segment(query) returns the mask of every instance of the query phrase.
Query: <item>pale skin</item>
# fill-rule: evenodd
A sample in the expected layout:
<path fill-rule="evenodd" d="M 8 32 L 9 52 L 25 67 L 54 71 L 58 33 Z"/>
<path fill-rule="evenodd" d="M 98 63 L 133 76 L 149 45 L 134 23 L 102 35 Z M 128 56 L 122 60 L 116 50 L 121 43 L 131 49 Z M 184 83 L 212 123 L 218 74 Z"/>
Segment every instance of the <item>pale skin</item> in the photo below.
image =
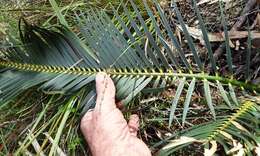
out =
<path fill-rule="evenodd" d="M 128 124 L 121 111 L 116 107 L 115 100 L 115 87 L 113 82 L 109 76 L 104 73 L 98 73 L 96 77 L 96 90 L 97 94 L 96 105 L 92 111 L 88 111 L 82 118 L 80 127 L 83 134 L 90 148 L 91 152 L 93 156 L 151 156 L 151 152 L 145 143 L 141 139 L 137 138 L 137 132 L 139 128 L 139 117 L 135 114 L 131 115 Z"/>

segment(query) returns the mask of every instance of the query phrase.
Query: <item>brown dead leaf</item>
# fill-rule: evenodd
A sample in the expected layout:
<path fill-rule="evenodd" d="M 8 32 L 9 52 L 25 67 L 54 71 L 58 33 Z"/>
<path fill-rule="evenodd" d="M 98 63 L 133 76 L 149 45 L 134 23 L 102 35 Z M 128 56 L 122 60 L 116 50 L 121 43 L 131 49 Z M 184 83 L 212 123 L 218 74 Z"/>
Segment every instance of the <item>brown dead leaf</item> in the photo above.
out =
<path fill-rule="evenodd" d="M 211 4 L 218 2 L 218 0 L 200 0 L 197 4 L 197 5 L 201 5 L 206 3 Z M 233 0 L 222 0 L 227 3 Z"/>
<path fill-rule="evenodd" d="M 258 13 L 256 19 L 256 24 L 258 27 L 259 29 L 260 25 L 260 13 Z M 260 1 L 260 0 L 259 0 L 259 1 Z"/>
<path fill-rule="evenodd" d="M 217 150 L 217 142 L 215 141 L 210 141 L 211 147 L 210 149 L 205 148 L 204 151 L 204 156 L 211 156 L 215 155 L 215 153 Z"/>

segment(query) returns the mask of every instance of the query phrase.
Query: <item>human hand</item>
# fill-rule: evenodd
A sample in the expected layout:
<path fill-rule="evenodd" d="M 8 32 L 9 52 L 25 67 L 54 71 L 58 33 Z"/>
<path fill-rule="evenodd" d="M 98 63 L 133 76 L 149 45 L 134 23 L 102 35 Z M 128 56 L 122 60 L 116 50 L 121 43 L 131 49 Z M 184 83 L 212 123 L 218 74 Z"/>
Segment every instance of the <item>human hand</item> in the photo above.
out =
<path fill-rule="evenodd" d="M 145 143 L 137 137 L 137 132 L 139 128 L 139 119 L 137 115 L 131 115 L 128 124 L 124 118 L 120 110 L 116 107 L 115 100 L 115 87 L 113 82 L 109 76 L 104 73 L 98 73 L 96 77 L 96 90 L 97 94 L 96 105 L 94 110 L 90 111 L 85 114 L 81 120 L 81 130 L 92 152 L 93 156 L 151 156 L 151 152 Z"/>

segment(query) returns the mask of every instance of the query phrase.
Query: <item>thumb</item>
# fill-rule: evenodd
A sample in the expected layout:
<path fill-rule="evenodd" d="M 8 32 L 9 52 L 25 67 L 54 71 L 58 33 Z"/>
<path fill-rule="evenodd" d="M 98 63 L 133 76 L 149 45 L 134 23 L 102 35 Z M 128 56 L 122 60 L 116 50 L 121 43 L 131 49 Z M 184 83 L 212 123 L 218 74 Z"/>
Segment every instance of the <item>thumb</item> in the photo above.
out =
<path fill-rule="evenodd" d="M 110 110 L 116 108 L 115 101 L 115 87 L 113 82 L 111 78 L 105 73 L 101 72 L 96 75 L 96 88 L 97 96 L 95 110 Z"/>
<path fill-rule="evenodd" d="M 139 129 L 139 119 L 138 115 L 134 114 L 132 116 L 131 114 L 128 124 L 129 130 L 131 135 L 133 136 L 137 136 L 137 132 Z"/>

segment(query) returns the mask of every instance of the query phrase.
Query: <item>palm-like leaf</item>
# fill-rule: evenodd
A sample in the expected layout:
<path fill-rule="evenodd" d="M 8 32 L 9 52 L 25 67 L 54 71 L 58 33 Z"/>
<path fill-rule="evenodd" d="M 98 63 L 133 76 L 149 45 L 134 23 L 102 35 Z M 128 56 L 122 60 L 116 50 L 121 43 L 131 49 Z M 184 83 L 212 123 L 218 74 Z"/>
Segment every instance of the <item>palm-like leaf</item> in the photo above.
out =
<path fill-rule="evenodd" d="M 173 121 L 175 112 L 181 93 L 185 92 L 185 84 L 189 83 L 184 104 L 182 123 L 184 124 L 187 116 L 192 95 L 196 84 L 203 83 L 206 100 L 210 111 L 214 118 L 216 118 L 213 101 L 211 95 L 211 84 L 216 84 L 216 88 L 220 91 L 224 101 L 230 106 L 238 103 L 233 86 L 238 87 L 250 92 L 260 93 L 260 87 L 247 81 L 248 82 L 239 81 L 231 77 L 220 76 L 207 35 L 207 31 L 194 1 L 195 13 L 197 14 L 209 55 L 209 59 L 212 65 L 213 70 L 213 74 L 207 74 L 202 63 L 206 60 L 202 60 L 186 27 L 176 4 L 173 2 L 173 8 L 182 27 L 184 35 L 187 40 L 193 56 L 192 61 L 186 58 L 181 46 L 163 12 L 158 3 L 154 0 L 153 3 L 156 9 L 155 14 L 144 0 L 145 9 L 149 17 L 148 21 L 145 20 L 137 6 L 130 0 L 130 3 L 135 13 L 133 17 L 127 7 L 123 5 L 123 16 L 114 10 L 115 16 L 112 21 L 109 16 L 102 10 L 89 9 L 87 13 L 78 15 L 77 19 L 80 30 L 81 39 L 66 28 L 60 28 L 55 31 L 51 31 L 30 25 L 25 22 L 24 30 L 21 34 L 21 38 L 25 46 L 25 49 L 14 48 L 4 53 L 5 58 L 0 61 L 1 70 L 0 81 L 0 91 L 1 103 L 8 102 L 23 91 L 34 86 L 39 86 L 39 88 L 47 93 L 59 93 L 71 95 L 85 87 L 91 85 L 96 73 L 103 71 L 110 75 L 116 83 L 117 91 L 117 98 L 125 104 L 129 103 L 131 99 L 143 90 L 149 83 L 153 83 L 153 87 L 165 87 L 169 84 L 175 83 L 177 90 L 175 98 L 173 99 L 169 123 Z M 224 14 L 222 12 L 222 20 L 224 24 L 227 46 L 227 62 L 231 73 L 233 74 L 231 53 L 228 45 L 229 41 L 224 18 Z M 85 95 L 82 104 L 86 104 L 84 110 L 93 107 L 95 92 L 92 91 Z M 126 17 L 131 22 L 125 23 L 121 16 Z M 229 97 L 225 90 L 225 86 L 229 88 Z M 174 51 L 171 47 L 171 43 L 175 47 Z"/>
<path fill-rule="evenodd" d="M 249 155 L 253 155 L 255 150 L 259 143 L 259 137 L 254 136 L 259 132 L 259 104 L 249 101 L 244 101 L 241 105 L 236 111 L 236 112 L 229 116 L 225 118 L 221 118 L 213 122 L 208 123 L 192 127 L 192 128 L 181 134 L 183 137 L 187 137 L 186 140 L 191 140 L 186 142 L 181 139 L 171 140 L 169 137 L 168 144 L 164 147 L 163 147 L 160 154 L 163 155 L 169 155 L 177 151 L 180 147 L 183 148 L 192 144 L 196 142 L 201 144 L 205 144 L 206 147 L 213 142 L 217 142 L 224 147 L 224 151 L 228 154 L 234 154 L 243 151 L 243 154 Z M 237 148 L 239 143 L 241 147 Z M 213 153 L 217 152 L 216 148 Z M 255 120 L 250 120 L 253 118 Z"/>

